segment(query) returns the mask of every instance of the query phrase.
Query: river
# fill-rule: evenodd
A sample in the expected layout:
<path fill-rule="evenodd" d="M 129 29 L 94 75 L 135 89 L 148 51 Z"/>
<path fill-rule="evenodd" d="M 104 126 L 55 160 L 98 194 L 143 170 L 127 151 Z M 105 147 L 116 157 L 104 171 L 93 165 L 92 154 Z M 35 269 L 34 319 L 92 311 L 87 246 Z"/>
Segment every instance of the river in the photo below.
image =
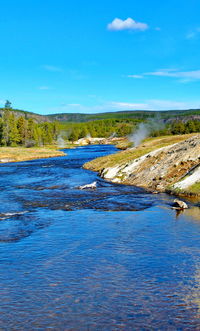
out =
<path fill-rule="evenodd" d="M 0 291 L 1 295 L 0 306 L 0 330 L 7 330 L 172 330 L 200 330 L 200 208 L 189 202 L 190 209 L 178 215 L 171 207 L 173 197 L 162 194 L 153 195 L 138 188 L 109 183 L 98 177 L 97 174 L 83 169 L 82 165 L 93 158 L 115 152 L 116 148 L 112 146 L 96 145 L 67 150 L 67 155 L 63 157 L 0 165 Z M 97 190 L 80 190 L 76 187 L 97 181 Z"/>

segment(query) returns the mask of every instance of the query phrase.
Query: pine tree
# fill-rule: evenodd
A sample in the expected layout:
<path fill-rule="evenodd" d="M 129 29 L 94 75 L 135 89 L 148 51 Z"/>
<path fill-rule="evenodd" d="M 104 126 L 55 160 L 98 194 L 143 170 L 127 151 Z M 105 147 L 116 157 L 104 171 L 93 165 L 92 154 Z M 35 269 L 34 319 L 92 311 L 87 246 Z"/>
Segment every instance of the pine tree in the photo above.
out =
<path fill-rule="evenodd" d="M 52 129 L 53 139 L 56 140 L 57 140 L 59 131 L 59 123 L 57 122 L 53 122 L 52 125 Z"/>
<path fill-rule="evenodd" d="M 35 124 L 33 119 L 31 118 L 29 118 L 27 122 L 27 137 L 25 145 L 27 147 L 33 147 L 35 145 L 34 136 L 34 132 Z"/>
<path fill-rule="evenodd" d="M 27 122 L 23 116 L 20 116 L 17 121 L 17 125 L 19 136 L 20 137 L 19 144 L 24 145 L 25 145 L 27 137 Z"/>
<path fill-rule="evenodd" d="M 69 140 L 73 142 L 77 141 L 79 137 L 79 131 L 78 130 L 74 128 L 71 133 L 69 137 Z"/>
<path fill-rule="evenodd" d="M 2 135 L 2 145 L 7 146 L 9 145 L 10 127 L 10 123 L 9 119 L 10 115 L 10 111 L 7 109 L 6 109 L 3 114 L 2 121 L 3 119 Z"/>
<path fill-rule="evenodd" d="M 34 141 L 36 146 L 40 146 L 41 144 L 41 137 L 42 133 L 41 130 L 38 125 L 35 125 L 34 130 Z"/>
<path fill-rule="evenodd" d="M 12 109 L 11 104 L 12 103 L 8 100 L 6 100 L 4 108 L 7 109 Z"/>
<path fill-rule="evenodd" d="M 3 127 L 3 121 L 1 117 L 0 120 L 0 144 L 2 147 L 2 141 Z"/>
<path fill-rule="evenodd" d="M 9 115 L 9 126 L 10 130 L 9 135 L 9 145 L 13 146 L 11 147 L 16 147 L 17 145 L 20 141 L 20 137 L 19 132 L 17 126 L 17 122 L 13 113 Z"/>
<path fill-rule="evenodd" d="M 83 138 L 87 137 L 88 133 L 88 131 L 86 127 L 84 125 L 83 127 L 80 131 L 79 138 Z"/>
<path fill-rule="evenodd" d="M 41 126 L 42 130 L 42 141 L 43 145 L 47 144 L 51 144 L 53 141 L 53 134 L 51 123 L 45 122 L 44 124 L 43 122 Z"/>

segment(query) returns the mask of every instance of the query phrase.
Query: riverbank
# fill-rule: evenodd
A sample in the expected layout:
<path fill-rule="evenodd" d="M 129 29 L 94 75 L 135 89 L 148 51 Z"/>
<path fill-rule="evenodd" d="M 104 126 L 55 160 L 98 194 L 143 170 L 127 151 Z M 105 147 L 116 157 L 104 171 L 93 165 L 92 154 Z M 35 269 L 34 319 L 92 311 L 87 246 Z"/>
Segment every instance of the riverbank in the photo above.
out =
<path fill-rule="evenodd" d="M 98 137 L 94 138 L 90 137 L 85 137 L 87 138 L 82 138 L 69 145 L 76 146 L 83 146 L 100 144 L 105 145 L 115 145 L 118 149 L 125 150 L 128 148 L 132 147 L 133 143 L 129 141 L 126 137 L 114 137 L 106 138 Z"/>
<path fill-rule="evenodd" d="M 49 158 L 54 157 L 63 156 L 66 154 L 65 153 L 57 149 L 53 146 L 49 147 L 39 147 L 35 148 L 15 147 L 1 147 L 0 150 L 0 163 L 15 162 L 25 161 L 44 158 Z"/>
<path fill-rule="evenodd" d="M 113 182 L 122 184 L 139 186 L 151 191 L 172 193 L 179 195 L 184 195 L 187 191 L 187 195 L 192 195 L 196 196 L 200 195 L 200 170 L 200 134 L 186 134 L 188 135 L 168 136 L 148 139 L 135 148 L 130 148 L 125 151 L 119 152 L 115 154 L 96 159 L 85 164 L 84 168 L 89 170 L 98 171 L 101 177 Z M 190 177 L 190 180 L 185 181 L 185 177 Z M 184 181 L 184 185 L 180 184 Z"/>

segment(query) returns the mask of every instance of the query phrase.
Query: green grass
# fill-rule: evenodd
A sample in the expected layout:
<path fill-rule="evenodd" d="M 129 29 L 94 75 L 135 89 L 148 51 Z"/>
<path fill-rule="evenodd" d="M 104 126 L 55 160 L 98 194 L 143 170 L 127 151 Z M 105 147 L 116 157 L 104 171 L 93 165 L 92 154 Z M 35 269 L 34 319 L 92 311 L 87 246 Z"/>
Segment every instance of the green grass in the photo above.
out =
<path fill-rule="evenodd" d="M 198 182 L 194 184 L 187 189 L 187 191 L 188 191 L 195 194 L 200 194 L 200 182 Z"/>

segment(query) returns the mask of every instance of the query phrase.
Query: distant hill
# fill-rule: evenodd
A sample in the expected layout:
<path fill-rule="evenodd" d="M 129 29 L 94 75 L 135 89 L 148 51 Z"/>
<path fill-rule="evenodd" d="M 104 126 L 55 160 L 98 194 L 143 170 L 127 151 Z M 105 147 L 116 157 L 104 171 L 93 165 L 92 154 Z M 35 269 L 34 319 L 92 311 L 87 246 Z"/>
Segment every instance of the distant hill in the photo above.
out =
<path fill-rule="evenodd" d="M 200 109 L 179 110 L 157 111 L 151 111 L 147 110 L 139 111 L 130 111 L 126 110 L 124 111 L 108 112 L 91 114 L 73 113 L 62 113 L 46 115 L 40 115 L 36 113 L 31 112 L 17 109 L 11 109 L 17 117 L 19 116 L 23 116 L 26 118 L 33 118 L 37 123 L 49 121 L 70 122 L 78 123 L 98 120 L 109 119 L 117 119 L 121 120 L 128 119 L 151 119 L 149 118 L 163 119 L 166 121 L 181 120 L 185 121 L 186 120 L 193 119 L 200 120 Z M 1 117 L 5 109 L 0 107 L 0 115 Z"/>
<path fill-rule="evenodd" d="M 62 122 L 85 122 L 97 120 L 108 119 L 117 119 L 121 120 L 126 119 L 146 119 L 155 118 L 168 120 L 173 119 L 180 119 L 184 120 L 184 118 L 189 119 L 200 119 L 200 109 L 192 109 L 188 110 L 180 110 L 158 111 L 150 111 L 146 110 L 142 111 L 125 111 L 109 112 L 92 114 L 70 113 L 64 113 L 48 115 L 46 116 L 51 120 L 56 120 Z"/>
<path fill-rule="evenodd" d="M 8 110 L 12 111 L 15 115 L 17 117 L 18 117 L 22 116 L 26 118 L 27 119 L 32 118 L 38 123 L 50 121 L 52 120 L 47 117 L 49 116 L 41 115 L 32 112 L 16 109 L 12 109 L 12 108 Z M 0 108 L 0 116 L 1 118 L 5 110 L 5 108 Z"/>

